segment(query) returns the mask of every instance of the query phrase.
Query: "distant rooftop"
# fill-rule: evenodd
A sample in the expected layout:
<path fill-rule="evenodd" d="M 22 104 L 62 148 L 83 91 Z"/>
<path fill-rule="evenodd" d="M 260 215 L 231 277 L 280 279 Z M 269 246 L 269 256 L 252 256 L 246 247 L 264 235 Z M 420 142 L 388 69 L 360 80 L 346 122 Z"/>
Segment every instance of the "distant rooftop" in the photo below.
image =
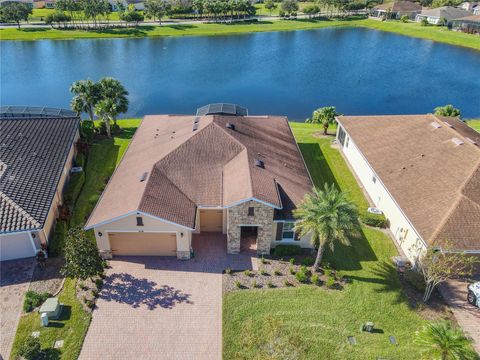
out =
<path fill-rule="evenodd" d="M 221 115 L 244 116 L 248 116 L 248 109 L 235 104 L 223 103 L 216 103 L 210 104 L 204 106 L 197 109 L 196 116 L 213 115 Z"/>
<path fill-rule="evenodd" d="M 66 117 L 74 117 L 78 115 L 71 110 L 58 108 L 41 107 L 23 106 L 0 106 L 0 118 L 29 118 L 36 117 L 34 118 Z"/>

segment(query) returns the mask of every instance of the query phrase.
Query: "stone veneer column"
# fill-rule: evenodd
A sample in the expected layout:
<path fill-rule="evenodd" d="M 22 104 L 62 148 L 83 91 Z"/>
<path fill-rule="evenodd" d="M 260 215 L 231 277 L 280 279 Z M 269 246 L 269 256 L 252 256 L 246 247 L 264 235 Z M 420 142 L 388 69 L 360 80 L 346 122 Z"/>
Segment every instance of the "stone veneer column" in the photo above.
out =
<path fill-rule="evenodd" d="M 257 244 L 257 254 L 270 254 L 270 247 L 273 236 L 273 217 L 274 209 L 270 207 L 254 201 L 250 201 L 232 207 L 228 209 L 227 232 L 227 252 L 231 254 L 238 254 L 240 250 L 241 230 L 239 225 L 258 225 Z M 254 216 L 248 216 L 248 207 L 254 207 Z"/>

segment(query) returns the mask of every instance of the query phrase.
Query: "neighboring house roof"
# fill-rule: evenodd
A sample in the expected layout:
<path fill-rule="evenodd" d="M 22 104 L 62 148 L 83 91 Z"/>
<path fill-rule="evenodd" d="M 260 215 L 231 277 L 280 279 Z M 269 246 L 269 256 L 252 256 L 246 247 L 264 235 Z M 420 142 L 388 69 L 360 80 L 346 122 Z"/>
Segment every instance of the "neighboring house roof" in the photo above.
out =
<path fill-rule="evenodd" d="M 455 19 L 467 16 L 472 15 L 472 12 L 462 9 L 454 7 L 448 6 L 443 6 L 445 7 L 441 7 L 433 9 L 427 10 L 423 10 L 420 15 L 424 16 L 440 18 L 445 18 L 449 20 Z"/>
<path fill-rule="evenodd" d="M 368 116 L 342 116 L 338 119 L 375 172 L 423 239 L 429 244 L 440 244 L 446 240 L 451 240 L 456 248 L 468 250 L 480 250 L 480 134 L 456 118 L 445 118 L 430 115 Z M 458 140 L 464 141 L 462 145 L 457 145 Z"/>
<path fill-rule="evenodd" d="M 420 4 L 409 1 L 395 1 L 397 2 L 389 3 L 385 3 L 374 7 L 374 9 L 381 10 L 389 10 L 393 12 L 401 12 L 416 11 L 420 11 L 422 10 L 422 6 Z"/>
<path fill-rule="evenodd" d="M 65 118 L 0 118 L 0 233 L 38 229 L 43 227 L 56 191 L 58 182 L 62 175 L 66 160 L 78 129 L 79 117 L 69 117 Z"/>
<path fill-rule="evenodd" d="M 463 22 L 476 23 L 480 23 L 480 14 L 478 15 L 473 15 L 460 18 L 456 19 L 453 19 L 457 22 L 459 21 Z"/>
<path fill-rule="evenodd" d="M 161 115 L 144 118 L 120 164 L 110 180 L 101 198 L 87 223 L 87 228 L 136 212 L 142 212 L 191 229 L 195 227 L 196 210 L 198 206 L 228 207 L 249 199 L 256 199 L 277 209 L 279 217 L 291 217 L 291 211 L 312 188 L 311 180 L 286 118 L 282 117 L 259 116 L 240 117 L 219 115 L 198 117 Z M 264 162 L 264 169 L 255 165 L 256 158 Z"/>

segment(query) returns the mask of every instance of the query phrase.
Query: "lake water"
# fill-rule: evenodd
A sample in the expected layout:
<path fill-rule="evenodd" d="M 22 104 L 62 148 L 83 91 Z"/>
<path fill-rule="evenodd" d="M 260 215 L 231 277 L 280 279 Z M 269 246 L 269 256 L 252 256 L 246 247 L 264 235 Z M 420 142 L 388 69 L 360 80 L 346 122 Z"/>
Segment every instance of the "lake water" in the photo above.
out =
<path fill-rule="evenodd" d="M 20 105 L 68 107 L 71 96 L 68 90 L 70 84 L 77 79 L 91 78 L 97 80 L 105 75 L 120 79 L 130 92 L 130 116 L 159 113 L 192 114 L 198 106 L 214 102 L 232 102 L 248 107 L 251 114 L 276 114 L 287 115 L 294 120 L 302 120 L 319 106 L 335 105 L 340 112 L 348 115 L 430 113 L 434 107 L 450 103 L 461 109 L 464 117 L 480 117 L 480 52 L 467 49 L 373 30 L 344 28 L 292 32 L 262 33 L 235 36 L 205 37 L 81 40 L 69 41 L 5 42 L 0 43 L 1 89 L 1 105 Z"/>

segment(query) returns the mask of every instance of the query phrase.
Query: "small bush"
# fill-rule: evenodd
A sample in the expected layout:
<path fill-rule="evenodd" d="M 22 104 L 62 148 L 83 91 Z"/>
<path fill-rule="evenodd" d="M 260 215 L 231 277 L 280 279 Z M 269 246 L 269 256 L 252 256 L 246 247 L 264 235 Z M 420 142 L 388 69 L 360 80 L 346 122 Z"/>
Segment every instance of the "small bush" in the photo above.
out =
<path fill-rule="evenodd" d="M 18 357 L 21 357 L 27 360 L 33 360 L 40 359 L 42 354 L 40 341 L 39 338 L 35 338 L 31 336 L 26 340 L 26 341 L 22 343 L 17 353 Z"/>
<path fill-rule="evenodd" d="M 290 262 L 291 265 L 294 265 L 295 263 L 295 259 L 294 258 L 290 258 L 289 262 Z"/>
<path fill-rule="evenodd" d="M 295 276 L 298 281 L 302 283 L 307 283 L 308 281 L 308 276 L 305 272 L 301 270 L 296 273 Z"/>
<path fill-rule="evenodd" d="M 84 291 L 87 290 L 88 287 L 82 282 L 79 283 L 79 288 Z"/>
<path fill-rule="evenodd" d="M 34 309 L 41 305 L 47 299 L 51 296 L 51 294 L 44 292 L 46 293 L 39 293 L 30 290 L 26 292 L 23 307 L 24 312 L 30 312 Z"/>
<path fill-rule="evenodd" d="M 374 227 L 383 228 L 387 228 L 388 226 L 388 221 L 384 215 L 382 214 L 373 214 L 367 211 L 366 211 L 361 214 L 360 213 L 360 218 L 361 222 L 365 224 Z"/>
<path fill-rule="evenodd" d="M 82 138 L 86 140 L 87 143 L 91 143 L 93 139 L 94 135 L 94 126 L 93 122 L 88 120 L 89 121 L 82 121 L 80 127 L 80 133 Z"/>
<path fill-rule="evenodd" d="M 307 266 L 312 266 L 315 262 L 315 260 L 313 258 L 309 257 L 305 257 L 302 261 L 302 265 Z"/>
<path fill-rule="evenodd" d="M 424 292 L 425 290 L 426 285 L 423 277 L 422 274 L 414 270 L 409 270 L 405 272 L 405 278 L 408 283 L 413 286 L 416 290 L 420 292 Z"/>
<path fill-rule="evenodd" d="M 277 268 L 274 272 L 275 275 L 277 276 L 281 276 L 282 274 L 283 273 L 279 270 Z"/>
<path fill-rule="evenodd" d="M 312 284 L 317 285 L 321 284 L 320 283 L 320 279 L 318 275 L 316 274 L 315 274 L 311 276 L 311 280 Z"/>
<path fill-rule="evenodd" d="M 97 288 L 99 291 L 102 288 L 103 284 L 103 280 L 100 278 L 96 278 L 98 279 L 94 279 L 96 280 L 94 281 Z"/>
<path fill-rule="evenodd" d="M 257 288 L 258 286 L 257 282 L 258 281 L 254 280 L 252 286 L 254 287 L 252 288 Z"/>
<path fill-rule="evenodd" d="M 268 281 L 267 283 L 267 287 L 272 288 L 274 287 L 274 285 L 272 281 Z"/>
<path fill-rule="evenodd" d="M 332 270 L 328 269 L 326 269 L 325 268 L 324 273 L 326 277 L 331 277 L 332 275 Z"/>
<path fill-rule="evenodd" d="M 296 273 L 295 268 L 294 267 L 290 267 L 289 269 L 289 273 L 292 275 L 295 275 Z"/>
<path fill-rule="evenodd" d="M 284 281 L 284 285 L 287 287 L 293 286 L 293 284 L 291 282 L 286 279 Z"/>
<path fill-rule="evenodd" d="M 337 272 L 335 276 L 338 281 L 343 281 L 345 276 L 344 275 L 342 272 L 338 271 Z"/>
<path fill-rule="evenodd" d="M 252 277 L 254 275 L 253 272 L 247 269 L 247 270 L 244 271 L 244 274 L 249 277 Z"/>
<path fill-rule="evenodd" d="M 422 18 L 421 23 L 420 21 L 421 26 L 429 26 L 429 23 L 427 19 L 426 18 Z"/>
<path fill-rule="evenodd" d="M 262 255 L 261 259 L 261 263 L 264 264 L 268 264 L 268 262 Z"/>
<path fill-rule="evenodd" d="M 404 23 L 406 23 L 410 20 L 409 19 L 408 15 L 405 15 L 401 16 L 400 20 Z"/>
<path fill-rule="evenodd" d="M 335 284 L 335 279 L 332 277 L 328 277 L 326 281 L 326 285 L 327 287 L 332 288 Z"/>
<path fill-rule="evenodd" d="M 243 286 L 241 282 L 237 280 L 236 282 L 235 280 L 235 286 L 238 288 L 242 288 Z"/>
<path fill-rule="evenodd" d="M 85 299 L 85 304 L 88 308 L 93 309 L 95 306 L 95 302 L 93 300 L 87 299 L 86 301 Z"/>
<path fill-rule="evenodd" d="M 307 266 L 303 265 L 300 267 L 300 271 L 303 272 L 308 275 L 311 275 L 311 273 L 309 269 L 308 270 Z"/>
<path fill-rule="evenodd" d="M 291 256 L 300 255 L 301 253 L 301 247 L 297 245 L 277 245 L 274 250 L 274 255 L 278 257 Z"/>
<path fill-rule="evenodd" d="M 224 273 L 230 275 L 232 272 L 231 268 L 226 268 L 224 271 Z"/>
<path fill-rule="evenodd" d="M 269 275 L 267 271 L 265 269 L 261 269 L 260 272 L 261 275 L 265 276 Z"/>
<path fill-rule="evenodd" d="M 97 298 L 99 294 L 98 290 L 92 290 L 91 293 L 94 298 Z"/>

